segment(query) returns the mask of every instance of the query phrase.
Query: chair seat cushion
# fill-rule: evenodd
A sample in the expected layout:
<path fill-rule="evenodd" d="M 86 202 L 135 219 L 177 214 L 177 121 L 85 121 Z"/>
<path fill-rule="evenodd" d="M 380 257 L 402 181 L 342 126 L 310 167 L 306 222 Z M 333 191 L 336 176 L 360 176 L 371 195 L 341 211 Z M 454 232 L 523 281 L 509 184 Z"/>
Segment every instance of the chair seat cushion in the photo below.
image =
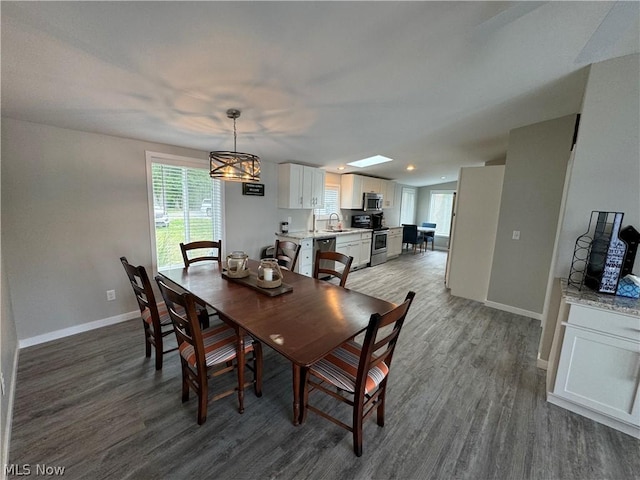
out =
<path fill-rule="evenodd" d="M 158 302 L 157 307 L 161 326 L 171 325 L 172 322 L 167 308 L 165 302 Z M 142 319 L 147 323 L 151 325 L 152 323 L 152 316 L 150 311 L 147 306 L 141 314 Z M 179 305 L 175 305 L 179 314 L 184 315 L 184 310 Z M 196 308 L 198 315 L 202 309 L 201 305 L 196 305 Z"/>
<path fill-rule="evenodd" d="M 232 360 L 236 357 L 236 333 L 233 328 L 225 324 L 213 326 L 202 331 L 205 357 L 205 362 L 208 367 Z M 194 346 L 184 341 L 179 348 L 180 354 L 192 367 L 196 367 L 196 358 Z M 244 348 L 247 353 L 253 350 L 253 338 L 247 334 L 244 339 Z"/>
<path fill-rule="evenodd" d="M 355 383 L 361 352 L 361 346 L 354 341 L 349 341 L 336 349 L 319 361 L 314 364 L 310 367 L 310 372 L 330 383 L 346 391 L 353 393 L 355 392 Z M 382 362 L 368 372 L 365 388 L 365 393 L 368 394 L 374 390 L 382 381 L 387 375 L 389 371 L 388 366 Z"/>

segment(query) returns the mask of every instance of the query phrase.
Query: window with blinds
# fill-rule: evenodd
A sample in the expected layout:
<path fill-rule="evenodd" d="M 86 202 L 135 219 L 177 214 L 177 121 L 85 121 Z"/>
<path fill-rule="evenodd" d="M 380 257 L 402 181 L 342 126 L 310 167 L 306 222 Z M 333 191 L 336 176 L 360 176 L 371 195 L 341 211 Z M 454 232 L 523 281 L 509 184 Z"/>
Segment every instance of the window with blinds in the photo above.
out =
<path fill-rule="evenodd" d="M 200 240 L 218 240 L 223 238 L 223 201 L 221 181 L 211 179 L 207 168 L 195 168 L 177 164 L 164 159 L 153 158 L 151 164 L 151 175 L 152 195 L 154 211 L 153 229 L 155 236 L 156 270 L 182 265 L 183 261 L 179 244 Z"/>
<path fill-rule="evenodd" d="M 324 192 L 325 196 L 324 203 L 324 208 L 315 209 L 315 213 L 317 218 L 322 219 L 328 218 L 331 213 L 340 214 L 340 185 L 332 185 L 326 184 Z"/>

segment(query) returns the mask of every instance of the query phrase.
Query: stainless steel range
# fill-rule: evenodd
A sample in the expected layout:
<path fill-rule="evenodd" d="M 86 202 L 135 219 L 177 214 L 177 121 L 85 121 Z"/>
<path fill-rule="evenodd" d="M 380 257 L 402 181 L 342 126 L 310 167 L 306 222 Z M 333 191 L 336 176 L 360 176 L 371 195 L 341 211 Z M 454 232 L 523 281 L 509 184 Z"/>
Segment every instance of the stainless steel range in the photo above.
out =
<path fill-rule="evenodd" d="M 387 258 L 387 249 L 388 227 L 382 227 L 383 219 L 383 213 L 377 213 L 373 214 L 365 213 L 353 215 L 351 221 L 351 228 L 364 228 L 373 230 L 372 236 L 371 257 L 369 266 L 375 266 L 386 262 Z"/>

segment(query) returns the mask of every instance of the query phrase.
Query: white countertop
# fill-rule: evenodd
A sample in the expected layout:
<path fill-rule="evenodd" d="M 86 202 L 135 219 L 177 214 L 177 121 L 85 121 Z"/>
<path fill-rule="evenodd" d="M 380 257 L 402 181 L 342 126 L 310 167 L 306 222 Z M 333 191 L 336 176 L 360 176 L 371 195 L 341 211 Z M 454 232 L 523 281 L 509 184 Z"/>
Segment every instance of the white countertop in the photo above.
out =
<path fill-rule="evenodd" d="M 309 238 L 314 239 L 320 239 L 327 238 L 344 235 L 364 233 L 373 231 L 371 229 L 355 228 L 339 231 L 328 231 L 322 230 L 313 232 L 307 231 L 296 231 L 285 233 L 274 233 L 278 237 L 283 237 L 296 239 L 300 240 Z"/>

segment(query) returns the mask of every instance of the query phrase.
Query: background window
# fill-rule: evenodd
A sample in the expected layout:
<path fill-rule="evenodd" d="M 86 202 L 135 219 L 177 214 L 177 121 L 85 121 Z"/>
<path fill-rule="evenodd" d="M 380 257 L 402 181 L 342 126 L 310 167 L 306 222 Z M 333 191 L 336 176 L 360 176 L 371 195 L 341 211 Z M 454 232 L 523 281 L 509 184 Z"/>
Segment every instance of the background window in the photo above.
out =
<path fill-rule="evenodd" d="M 430 197 L 429 218 L 429 222 L 436 223 L 436 235 L 446 236 L 450 236 L 450 229 L 454 196 L 454 191 L 432 191 Z"/>
<path fill-rule="evenodd" d="M 180 242 L 187 242 L 199 240 L 218 240 L 223 238 L 223 202 L 221 181 L 210 179 L 208 168 L 204 168 L 181 165 L 185 161 L 171 161 L 171 159 L 154 156 L 150 162 L 150 169 L 152 190 L 150 195 L 153 202 L 154 218 L 152 228 L 154 233 L 152 241 L 155 252 L 154 257 L 156 270 L 183 265 L 183 260 L 179 246 Z"/>
<path fill-rule="evenodd" d="M 327 219 L 331 213 L 335 213 L 340 215 L 340 185 L 334 185 L 326 184 L 324 192 L 325 194 L 324 208 L 315 209 L 315 213 L 318 219 Z"/>

